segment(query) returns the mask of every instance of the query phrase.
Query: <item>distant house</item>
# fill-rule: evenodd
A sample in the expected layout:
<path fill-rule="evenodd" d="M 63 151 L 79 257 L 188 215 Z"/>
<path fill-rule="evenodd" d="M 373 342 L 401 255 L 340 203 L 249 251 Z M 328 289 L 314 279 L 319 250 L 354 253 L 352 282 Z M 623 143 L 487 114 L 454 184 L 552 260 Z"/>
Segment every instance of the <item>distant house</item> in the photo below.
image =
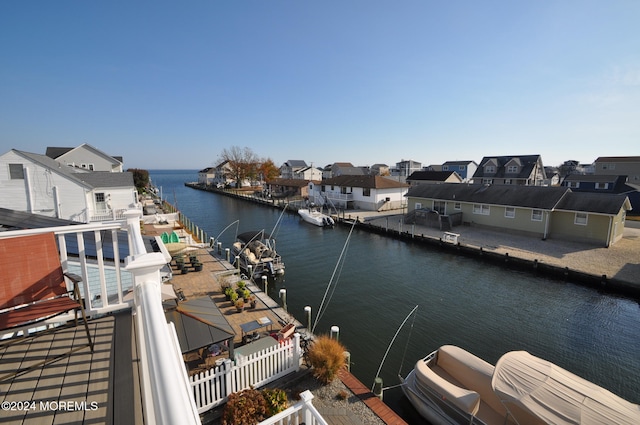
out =
<path fill-rule="evenodd" d="M 543 181 L 543 186 L 557 186 L 561 184 L 561 178 L 560 173 L 557 167 L 553 167 L 545 166 L 545 174 L 546 178 L 544 182 Z"/>
<path fill-rule="evenodd" d="M 275 198 L 293 197 L 299 197 L 306 198 L 309 196 L 308 189 L 309 180 L 276 178 L 268 181 L 266 184 L 266 189 L 271 196 Z"/>
<path fill-rule="evenodd" d="M 210 185 L 214 184 L 216 174 L 215 172 L 215 168 L 211 167 L 208 167 L 203 169 L 198 172 L 198 183 L 206 185 Z"/>
<path fill-rule="evenodd" d="M 478 166 L 476 162 L 471 160 L 466 160 L 464 161 L 448 161 L 442 164 L 441 171 L 445 171 L 456 172 L 461 178 L 463 183 L 469 182 L 476 171 Z"/>
<path fill-rule="evenodd" d="M 640 156 L 625 156 L 623 157 L 599 157 L 594 161 L 596 175 L 626 175 L 629 183 L 636 185 L 640 184 Z"/>
<path fill-rule="evenodd" d="M 407 182 L 410 186 L 414 186 L 420 184 L 431 184 L 454 183 L 462 183 L 462 178 L 454 171 L 416 171 L 407 178 Z"/>
<path fill-rule="evenodd" d="M 404 197 L 409 185 L 385 177 L 370 175 L 355 176 L 351 175 L 342 175 L 324 180 L 319 184 L 310 185 L 309 196 L 315 203 L 341 209 L 360 209 L 374 211 L 392 210 L 402 208 L 404 204 Z"/>
<path fill-rule="evenodd" d="M 225 160 L 218 164 L 215 168 L 212 184 L 216 185 L 220 187 L 226 187 L 230 185 L 235 184 L 235 182 L 232 176 L 232 170 L 229 161 Z"/>
<path fill-rule="evenodd" d="M 100 150 L 86 143 L 74 148 L 62 147 L 47 147 L 45 155 L 67 166 L 94 171 L 123 172 L 123 162 L 122 157 L 108 155 Z"/>
<path fill-rule="evenodd" d="M 546 180 L 546 176 L 542 160 L 540 155 L 525 155 L 521 156 L 512 156 L 484 157 L 473 176 L 472 180 L 474 184 L 491 185 L 489 184 L 509 185 L 542 186 Z"/>
<path fill-rule="evenodd" d="M 110 172 L 106 171 L 92 172 L 82 169 L 72 168 L 45 155 L 30 153 L 13 149 L 0 156 L 0 207 L 20 211 L 80 222 L 100 221 L 121 218 L 124 211 L 130 209 L 140 209 L 132 174 L 128 172 Z"/>
<path fill-rule="evenodd" d="M 391 169 L 390 172 L 391 176 L 398 177 L 398 181 L 405 181 L 407 177 L 411 175 L 414 171 L 421 171 L 423 165 L 419 162 L 411 160 L 401 160 L 400 162 L 396 163 L 395 168 Z"/>
<path fill-rule="evenodd" d="M 326 166 L 323 170 L 323 179 L 326 179 L 345 175 L 354 176 L 359 176 L 368 175 L 369 173 L 368 169 L 361 167 L 356 167 L 351 163 L 347 162 L 337 162 Z"/>
<path fill-rule="evenodd" d="M 624 195 L 609 194 L 577 193 L 566 187 L 553 187 L 502 185 L 447 184 L 439 185 L 419 185 L 411 188 L 407 194 L 409 215 L 415 210 L 426 209 L 432 210 L 444 215 L 461 215 L 461 222 L 467 225 L 483 227 L 495 230 L 535 236 L 545 239 L 550 238 L 560 238 L 609 246 L 622 239 L 627 211 L 631 209 L 629 199 Z"/>
<path fill-rule="evenodd" d="M 292 179 L 296 178 L 296 173 L 303 169 L 308 168 L 308 166 L 304 160 L 287 160 L 280 168 L 280 177 L 284 179 Z"/>
<path fill-rule="evenodd" d="M 322 180 L 322 170 L 318 168 L 310 166 L 308 166 L 293 172 L 293 179 L 312 180 Z"/>
<path fill-rule="evenodd" d="M 389 176 L 390 174 L 390 168 L 388 165 L 384 164 L 375 164 L 370 167 L 370 174 L 374 175 L 383 176 Z"/>

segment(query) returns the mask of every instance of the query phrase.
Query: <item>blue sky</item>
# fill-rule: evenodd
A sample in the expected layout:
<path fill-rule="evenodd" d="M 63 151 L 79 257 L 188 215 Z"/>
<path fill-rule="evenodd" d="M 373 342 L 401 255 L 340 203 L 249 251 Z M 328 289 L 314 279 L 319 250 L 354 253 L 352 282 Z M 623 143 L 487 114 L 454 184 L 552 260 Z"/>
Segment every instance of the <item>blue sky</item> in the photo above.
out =
<path fill-rule="evenodd" d="M 225 146 L 250 147 L 259 157 L 270 158 L 279 165 L 289 159 L 302 159 L 317 166 L 346 161 L 357 165 L 390 164 L 409 158 L 427 165 L 452 160 L 480 160 L 483 156 L 541 154 L 545 165 L 558 165 L 569 158 L 588 164 L 599 156 L 640 155 L 640 2 L 635 0 L 591 1 L 331 1 L 77 1 L 0 1 L 0 153 L 13 148 L 43 154 L 47 146 L 76 146 L 86 142 L 110 154 L 124 156 L 125 167 L 155 168 L 202 168 L 215 164 Z"/>

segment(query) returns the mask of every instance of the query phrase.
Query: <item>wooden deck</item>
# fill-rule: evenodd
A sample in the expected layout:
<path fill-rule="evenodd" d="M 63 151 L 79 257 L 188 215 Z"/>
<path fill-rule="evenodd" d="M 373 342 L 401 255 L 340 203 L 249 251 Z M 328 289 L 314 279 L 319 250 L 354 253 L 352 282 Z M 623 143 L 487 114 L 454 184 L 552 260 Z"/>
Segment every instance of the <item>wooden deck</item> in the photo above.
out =
<path fill-rule="evenodd" d="M 128 311 L 90 321 L 89 326 L 96 346 L 92 354 L 88 346 L 44 367 L 39 367 L 4 381 L 0 382 L 0 423 L 15 424 L 59 424 L 82 423 L 109 424 L 143 424 L 142 404 L 138 379 L 136 344 L 131 315 Z M 25 339 L 0 347 L 0 376 L 30 366 L 47 358 L 67 351 L 71 348 L 86 345 L 86 335 L 83 326 L 72 328 L 64 328 Z"/>

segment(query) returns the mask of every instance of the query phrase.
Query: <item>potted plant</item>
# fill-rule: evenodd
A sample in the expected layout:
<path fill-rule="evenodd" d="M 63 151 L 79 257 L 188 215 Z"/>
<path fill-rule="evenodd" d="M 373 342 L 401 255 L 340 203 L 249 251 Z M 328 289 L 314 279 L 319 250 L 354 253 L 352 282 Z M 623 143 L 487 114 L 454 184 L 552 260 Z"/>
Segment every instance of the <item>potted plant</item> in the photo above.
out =
<path fill-rule="evenodd" d="M 257 302 L 257 300 L 255 296 L 251 294 L 248 300 L 251 309 L 255 309 Z"/>
<path fill-rule="evenodd" d="M 229 300 L 231 301 L 232 305 L 236 305 L 235 304 L 239 297 L 238 296 L 237 292 L 233 290 L 231 290 L 229 296 Z"/>
<path fill-rule="evenodd" d="M 200 261 L 196 260 L 196 262 L 192 263 L 194 267 L 194 271 L 198 272 L 203 270 L 203 265 Z"/>
<path fill-rule="evenodd" d="M 251 293 L 248 289 L 244 288 L 238 288 L 237 292 L 238 292 L 239 297 L 243 298 L 245 302 L 248 302 L 251 295 Z"/>
<path fill-rule="evenodd" d="M 246 282 L 242 280 L 240 280 L 237 284 L 238 289 L 245 289 L 246 287 Z"/>
<path fill-rule="evenodd" d="M 235 306 L 238 312 L 242 312 L 244 309 L 244 299 L 240 298 L 238 298 L 235 302 Z"/>
<path fill-rule="evenodd" d="M 196 254 L 190 254 L 189 257 L 190 263 L 193 265 L 198 261 L 197 258 Z"/>
<path fill-rule="evenodd" d="M 176 266 L 178 270 L 182 270 L 184 266 L 184 257 L 181 255 L 179 255 L 175 257 Z"/>

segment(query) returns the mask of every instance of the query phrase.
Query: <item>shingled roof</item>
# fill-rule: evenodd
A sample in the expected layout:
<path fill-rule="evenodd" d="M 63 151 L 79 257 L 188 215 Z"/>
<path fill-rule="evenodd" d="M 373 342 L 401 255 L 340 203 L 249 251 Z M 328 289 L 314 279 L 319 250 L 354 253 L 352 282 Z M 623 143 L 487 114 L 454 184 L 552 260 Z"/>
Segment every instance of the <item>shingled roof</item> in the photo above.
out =
<path fill-rule="evenodd" d="M 351 187 L 370 188 L 381 189 L 404 188 L 408 187 L 409 185 L 382 176 L 372 175 L 343 175 L 323 180 L 321 184 L 328 185 L 333 185 L 343 187 Z"/>
<path fill-rule="evenodd" d="M 617 214 L 629 199 L 624 195 L 572 192 L 568 187 L 554 187 L 511 185 L 482 185 L 446 183 L 435 185 L 420 185 L 410 188 L 406 196 L 416 198 L 423 198 L 450 201 L 529 208 L 547 210 L 560 210 L 579 211 L 604 214 Z M 627 204 L 628 210 L 631 204 Z"/>

